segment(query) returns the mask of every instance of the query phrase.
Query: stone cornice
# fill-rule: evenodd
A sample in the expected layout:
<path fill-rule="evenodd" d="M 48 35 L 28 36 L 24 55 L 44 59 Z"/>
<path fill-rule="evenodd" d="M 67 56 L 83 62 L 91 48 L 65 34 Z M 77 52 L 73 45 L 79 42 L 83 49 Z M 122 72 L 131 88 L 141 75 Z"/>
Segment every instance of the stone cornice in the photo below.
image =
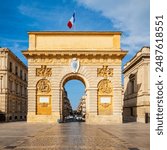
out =
<path fill-rule="evenodd" d="M 18 63 L 20 64 L 18 65 L 22 65 L 22 68 L 23 66 L 25 70 L 28 70 L 28 67 L 20 60 L 21 59 L 17 57 L 10 49 L 6 48 L 0 48 L 0 51 L 6 53 L 8 53 L 10 56 L 11 57 Z"/>
<path fill-rule="evenodd" d="M 62 50 L 52 51 L 33 51 L 27 50 L 29 51 L 22 51 L 23 55 L 27 58 L 34 57 L 39 57 L 43 56 L 48 57 L 56 57 L 54 56 L 61 57 L 65 57 L 63 56 L 70 57 L 75 57 L 79 56 L 84 57 L 93 57 L 91 58 L 99 56 L 102 57 L 113 57 L 111 56 L 116 57 L 122 59 L 123 59 L 123 58 L 127 53 L 127 51 L 94 51 L 96 50 L 90 51 L 91 50 L 87 51 L 68 51 L 64 50 L 60 51 Z"/>
<path fill-rule="evenodd" d="M 44 35 L 52 35 L 52 34 L 56 35 L 54 34 L 59 35 L 120 35 L 123 33 L 118 31 L 113 32 L 107 31 L 99 31 L 101 32 L 97 31 L 99 32 L 93 31 L 41 31 L 43 32 L 38 31 L 34 31 L 32 32 L 28 32 L 28 34 Z"/>
<path fill-rule="evenodd" d="M 144 58 L 150 58 L 150 48 L 148 47 L 144 47 L 138 52 L 137 52 L 135 56 L 129 61 L 124 65 L 124 69 L 123 72 L 125 75 L 125 71 L 126 73 L 127 71 L 138 63 Z"/>
<path fill-rule="evenodd" d="M 133 67 L 145 58 L 150 58 L 150 54 L 141 54 L 140 57 L 137 58 L 132 61 L 134 62 L 130 62 L 128 65 L 124 66 L 123 74 L 125 74 L 129 69 Z"/>

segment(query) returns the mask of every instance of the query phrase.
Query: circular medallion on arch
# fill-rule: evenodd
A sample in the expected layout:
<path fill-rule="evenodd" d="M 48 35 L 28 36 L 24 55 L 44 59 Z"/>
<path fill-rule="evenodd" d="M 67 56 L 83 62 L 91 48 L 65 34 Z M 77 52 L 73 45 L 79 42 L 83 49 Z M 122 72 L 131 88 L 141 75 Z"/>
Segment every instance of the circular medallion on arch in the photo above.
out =
<path fill-rule="evenodd" d="M 73 73 L 77 73 L 79 69 L 80 66 L 79 61 L 77 58 L 72 58 L 71 63 L 71 69 Z"/>

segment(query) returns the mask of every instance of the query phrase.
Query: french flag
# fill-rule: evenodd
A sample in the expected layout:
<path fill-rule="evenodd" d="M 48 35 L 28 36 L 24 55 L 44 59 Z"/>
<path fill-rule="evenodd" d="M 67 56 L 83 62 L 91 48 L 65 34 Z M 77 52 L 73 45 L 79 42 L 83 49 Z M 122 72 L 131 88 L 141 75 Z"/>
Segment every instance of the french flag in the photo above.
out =
<path fill-rule="evenodd" d="M 68 22 L 67 25 L 70 29 L 72 28 L 74 23 L 75 23 L 75 11 L 72 16 Z"/>

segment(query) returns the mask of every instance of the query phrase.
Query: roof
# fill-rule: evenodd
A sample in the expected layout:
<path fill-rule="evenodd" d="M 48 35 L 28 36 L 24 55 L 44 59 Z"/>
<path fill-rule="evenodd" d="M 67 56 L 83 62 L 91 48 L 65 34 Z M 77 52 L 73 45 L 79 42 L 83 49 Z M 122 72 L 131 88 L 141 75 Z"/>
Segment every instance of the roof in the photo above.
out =
<path fill-rule="evenodd" d="M 150 47 L 146 46 L 145 46 L 141 48 L 132 59 L 125 64 L 124 67 L 123 73 L 124 73 L 130 68 L 136 64 L 136 61 L 137 63 L 140 59 L 141 61 L 141 58 L 146 57 L 150 57 Z"/>
<path fill-rule="evenodd" d="M 50 34 L 65 35 L 120 35 L 123 33 L 119 31 L 31 31 L 27 33 L 30 34 Z"/>
<path fill-rule="evenodd" d="M 10 55 L 11 53 L 11 57 L 12 56 L 20 63 L 27 69 L 28 68 L 20 59 L 20 58 L 15 55 L 10 49 L 5 47 L 1 47 L 0 50 L 0 51 L 4 51 L 9 53 Z"/>

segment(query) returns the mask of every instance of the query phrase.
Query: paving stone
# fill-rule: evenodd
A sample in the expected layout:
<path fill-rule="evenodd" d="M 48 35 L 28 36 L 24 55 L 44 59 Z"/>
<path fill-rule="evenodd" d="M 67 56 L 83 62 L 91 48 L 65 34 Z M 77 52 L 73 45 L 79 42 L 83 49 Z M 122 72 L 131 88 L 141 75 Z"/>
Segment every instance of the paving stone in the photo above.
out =
<path fill-rule="evenodd" d="M 3 149 L 29 150 L 149 150 L 149 124 L 132 123 L 128 124 L 112 125 L 88 125 L 84 123 L 55 124 L 39 124 L 17 123 L 9 123 L 11 124 L 5 123 L 7 124 L 0 124 L 0 148 Z"/>

